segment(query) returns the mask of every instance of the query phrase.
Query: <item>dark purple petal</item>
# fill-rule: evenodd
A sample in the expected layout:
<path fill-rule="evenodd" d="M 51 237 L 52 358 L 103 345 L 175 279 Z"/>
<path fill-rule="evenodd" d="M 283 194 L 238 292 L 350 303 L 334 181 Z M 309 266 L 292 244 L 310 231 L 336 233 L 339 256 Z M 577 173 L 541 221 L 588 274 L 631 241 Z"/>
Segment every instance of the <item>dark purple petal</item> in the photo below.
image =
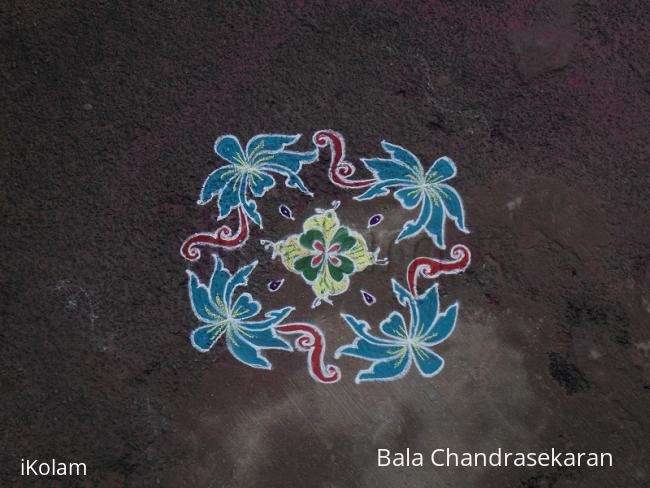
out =
<path fill-rule="evenodd" d="M 369 306 L 374 304 L 376 302 L 376 298 L 371 294 L 363 290 L 361 290 L 361 294 L 365 304 Z"/>
<path fill-rule="evenodd" d="M 278 290 L 283 284 L 285 280 L 283 279 L 279 279 L 281 280 L 274 280 L 270 281 L 267 285 L 267 289 L 272 292 L 274 292 Z"/>
<path fill-rule="evenodd" d="M 370 217 L 369 221 L 368 222 L 368 228 L 371 227 L 378 225 L 383 219 L 384 218 L 382 214 L 378 213 Z"/>
<path fill-rule="evenodd" d="M 284 217 L 291 220 L 294 220 L 294 218 L 291 210 L 286 205 L 282 204 L 281 204 L 278 209 L 280 214 Z"/>

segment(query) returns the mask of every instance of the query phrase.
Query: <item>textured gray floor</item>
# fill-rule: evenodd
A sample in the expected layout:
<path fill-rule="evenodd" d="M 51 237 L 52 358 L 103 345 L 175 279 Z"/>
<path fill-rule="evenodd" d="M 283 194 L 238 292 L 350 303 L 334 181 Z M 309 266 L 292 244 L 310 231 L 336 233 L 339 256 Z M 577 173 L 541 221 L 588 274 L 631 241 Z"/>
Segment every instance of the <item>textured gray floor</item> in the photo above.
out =
<path fill-rule="evenodd" d="M 645 2 L 565 1 L 534 2 L 278 2 L 266 6 L 236 2 L 181 4 L 9 2 L 2 7 L 0 66 L 2 100 L 0 280 L 1 447 L 1 486 L 168 487 L 424 487 L 623 487 L 648 485 L 648 412 L 650 392 L 650 217 L 649 213 L 650 9 Z M 442 301 L 462 301 L 456 333 L 437 350 L 447 360 L 443 373 L 429 381 L 412 374 L 398 382 L 357 386 L 352 380 L 362 361 L 341 359 L 344 378 L 337 385 L 319 386 L 306 374 L 304 354 L 270 353 L 275 369 L 266 373 L 241 366 L 222 347 L 204 356 L 191 349 L 187 335 L 196 325 L 187 300 L 185 263 L 177 251 L 188 234 L 216 227 L 215 208 L 194 205 L 203 179 L 218 163 L 211 146 L 218 135 L 232 132 L 244 140 L 261 132 L 304 133 L 301 149 L 315 130 L 332 127 L 346 135 L 350 159 L 379 154 L 382 138 L 406 146 L 428 162 L 445 153 L 459 164 L 456 186 L 464 197 L 471 235 L 448 234 L 473 249 L 473 264 L 465 274 L 441 279 Z M 532 450 L 612 451 L 616 465 L 610 469 L 380 469 L 374 466 L 376 447 L 397 449 Z M 392 275 L 401 279 L 409 257 L 427 247 L 425 241 L 407 243 L 392 252 L 390 269 L 360 275 L 334 308 L 308 309 L 309 294 L 299 295 L 297 312 L 319 323 L 328 335 L 328 354 L 353 337 L 334 312 L 342 309 L 363 315 L 375 324 L 396 306 L 378 282 Z M 303 173 L 318 196 L 311 202 L 273 190 L 264 201 L 265 236 L 277 239 L 296 231 L 296 224 L 279 218 L 274 205 L 285 200 L 301 219 L 336 198 L 343 200 L 342 217 L 359 228 L 378 207 L 391 216 L 371 233 L 377 244 L 389 241 L 408 216 L 388 197 L 356 208 L 326 180 L 326 156 Z M 88 478 L 33 480 L 18 477 L 20 457 L 82 460 L 89 464 Z M 251 287 L 263 294 L 266 281 L 283 273 L 256 242 L 262 235 L 255 229 L 250 246 L 225 258 L 231 267 L 260 256 L 260 275 Z M 263 302 L 268 308 L 296 297 L 297 277 Z M 370 309 L 358 302 L 357 288 L 368 287 L 380 300 Z M 191 267 L 204 276 L 210 271 L 205 263 Z"/>

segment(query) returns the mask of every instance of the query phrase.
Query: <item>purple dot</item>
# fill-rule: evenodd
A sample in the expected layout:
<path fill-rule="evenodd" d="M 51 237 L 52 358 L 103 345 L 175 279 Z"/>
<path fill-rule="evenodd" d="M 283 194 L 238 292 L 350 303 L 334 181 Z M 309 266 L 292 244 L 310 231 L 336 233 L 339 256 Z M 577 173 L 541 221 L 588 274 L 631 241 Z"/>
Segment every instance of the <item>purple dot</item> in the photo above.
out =
<path fill-rule="evenodd" d="M 377 214 L 376 214 L 371 217 L 370 218 L 368 222 L 368 227 L 372 227 L 377 225 L 382 221 L 384 217 L 381 213 Z"/>
<path fill-rule="evenodd" d="M 371 294 L 363 290 L 361 290 L 361 294 L 365 303 L 369 306 L 370 305 L 374 304 L 376 302 L 376 298 Z"/>
<path fill-rule="evenodd" d="M 272 292 L 274 292 L 278 290 L 283 284 L 285 280 L 283 279 L 279 279 L 281 280 L 274 280 L 270 281 L 267 285 L 267 289 Z"/>
<path fill-rule="evenodd" d="M 283 204 L 279 206 L 279 213 L 284 217 L 291 220 L 294 220 L 294 218 L 291 210 L 285 205 Z"/>

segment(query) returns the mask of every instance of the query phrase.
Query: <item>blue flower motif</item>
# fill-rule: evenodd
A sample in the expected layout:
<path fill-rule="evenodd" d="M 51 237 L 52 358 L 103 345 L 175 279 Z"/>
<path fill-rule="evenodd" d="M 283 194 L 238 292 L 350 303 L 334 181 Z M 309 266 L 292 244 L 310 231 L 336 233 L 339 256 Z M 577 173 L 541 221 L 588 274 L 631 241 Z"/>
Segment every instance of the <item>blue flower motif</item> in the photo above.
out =
<path fill-rule="evenodd" d="M 189 295 L 193 310 L 197 318 L 205 324 L 191 332 L 191 344 L 201 352 L 208 352 L 221 337 L 225 335 L 227 348 L 236 359 L 252 367 L 270 369 L 272 364 L 260 353 L 265 349 L 275 349 L 292 350 L 291 345 L 276 335 L 274 327 L 293 311 L 293 306 L 267 312 L 264 320 L 250 320 L 260 312 L 262 306 L 248 293 L 243 293 L 234 299 L 234 292 L 236 288 L 247 284 L 249 275 L 257 265 L 257 261 L 241 268 L 231 275 L 218 256 L 214 255 L 214 270 L 208 287 L 202 284 L 194 273 L 188 270 L 189 282 Z"/>
<path fill-rule="evenodd" d="M 379 326 L 384 336 L 380 338 L 371 334 L 369 324 L 350 315 L 340 314 L 358 336 L 353 343 L 339 348 L 335 355 L 336 359 L 344 355 L 370 360 L 372 364 L 368 369 L 360 371 L 355 379 L 357 383 L 368 381 L 389 381 L 404 377 L 414 362 L 422 377 L 432 377 L 444 367 L 444 360 L 430 348 L 444 341 L 452 334 L 456 322 L 458 303 L 454 303 L 443 314 L 439 313 L 438 285 L 436 283 L 420 296 L 415 297 L 393 279 L 392 281 L 393 291 L 401 305 L 409 307 L 410 320 L 407 326 L 401 313 L 393 311 Z"/>
<path fill-rule="evenodd" d="M 261 218 L 254 200 L 248 200 L 248 190 L 255 197 L 261 197 L 276 184 L 273 174 L 277 173 L 286 177 L 285 184 L 291 188 L 296 188 L 308 195 L 312 195 L 298 175 L 302 165 L 314 162 L 318 157 L 318 149 L 307 152 L 295 152 L 285 150 L 286 146 L 293 145 L 301 135 L 260 134 L 249 140 L 244 151 L 237 137 L 229 134 L 218 138 L 214 147 L 216 153 L 229 163 L 211 172 L 204 183 L 197 203 L 204 205 L 217 196 L 220 219 L 226 218 L 232 210 L 241 206 L 248 217 L 262 228 Z"/>
<path fill-rule="evenodd" d="M 414 154 L 402 147 L 383 141 L 382 146 L 391 159 L 374 158 L 361 160 L 374 175 L 376 182 L 355 199 L 359 201 L 369 200 L 376 197 L 388 195 L 391 188 L 396 190 L 394 196 L 405 209 L 420 207 L 420 213 L 417 219 L 406 222 L 395 242 L 415 236 L 423 230 L 433 239 L 437 247 L 445 249 L 444 226 L 446 216 L 452 219 L 460 230 L 467 233 L 464 221 L 464 213 L 462 201 L 455 189 L 445 182 L 456 176 L 456 166 L 451 159 L 444 157 L 437 159 L 426 173 L 420 161 Z"/>

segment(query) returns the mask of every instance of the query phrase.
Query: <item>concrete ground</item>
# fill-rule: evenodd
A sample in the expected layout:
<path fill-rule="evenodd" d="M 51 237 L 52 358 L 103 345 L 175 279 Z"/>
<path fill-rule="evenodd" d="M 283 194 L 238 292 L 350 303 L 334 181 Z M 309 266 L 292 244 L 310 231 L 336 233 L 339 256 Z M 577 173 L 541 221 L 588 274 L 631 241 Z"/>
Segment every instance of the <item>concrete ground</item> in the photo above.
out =
<path fill-rule="evenodd" d="M 645 2 L 545 0 L 497 2 L 191 2 L 6 2 L 0 10 L 1 139 L 0 328 L 0 485 L 14 487 L 430 487 L 629 487 L 650 485 L 649 441 L 650 373 L 650 6 Z M 460 168 L 454 184 L 464 198 L 470 235 L 448 228 L 448 242 L 468 245 L 474 257 L 466 273 L 440 278 L 442 302 L 461 301 L 457 330 L 437 351 L 446 359 L 445 370 L 430 380 L 411 374 L 397 382 L 356 385 L 352 379 L 364 361 L 341 358 L 342 380 L 334 385 L 319 385 L 306 373 L 304 353 L 271 352 L 272 372 L 244 367 L 221 345 L 206 355 L 192 349 L 187 336 L 197 324 L 189 305 L 185 269 L 209 276 L 209 259 L 190 265 L 177 253 L 183 240 L 194 232 L 217 228 L 215 205 L 195 205 L 203 180 L 219 163 L 212 146 L 218 136 L 232 132 L 244 140 L 263 132 L 304 133 L 298 146 L 306 151 L 314 131 L 329 127 L 346 135 L 349 160 L 379 155 L 382 139 L 406 146 L 428 163 L 445 154 Z M 355 313 L 375 325 L 397 306 L 386 284 L 391 276 L 401 280 L 410 257 L 435 253 L 428 239 L 413 239 L 390 249 L 391 265 L 354 276 L 350 292 L 312 311 L 310 290 L 263 251 L 259 238 L 279 239 L 298 230 L 299 222 L 336 198 L 342 201 L 341 218 L 385 250 L 410 214 L 389 197 L 358 204 L 327 181 L 327 152 L 301 173 L 316 195 L 313 200 L 277 186 L 259 202 L 265 224 L 241 251 L 222 254 L 231 268 L 258 258 L 261 264 L 250 286 L 268 309 L 294 302 L 297 316 L 319 324 L 327 335 L 327 361 L 336 347 L 354 338 L 337 313 Z M 460 451 L 523 450 L 606 451 L 614 454 L 613 468 L 377 468 L 376 448 L 429 451 L 439 447 Z M 87 462 L 87 478 L 21 478 L 21 457 Z M 389 217 L 378 227 L 364 231 L 367 218 L 380 210 Z M 372 308 L 360 303 L 358 289 L 369 289 L 379 300 Z M 288 278 L 277 294 L 265 292 L 268 279 Z M 297 221 L 281 219 L 277 204 L 291 205 Z"/>

